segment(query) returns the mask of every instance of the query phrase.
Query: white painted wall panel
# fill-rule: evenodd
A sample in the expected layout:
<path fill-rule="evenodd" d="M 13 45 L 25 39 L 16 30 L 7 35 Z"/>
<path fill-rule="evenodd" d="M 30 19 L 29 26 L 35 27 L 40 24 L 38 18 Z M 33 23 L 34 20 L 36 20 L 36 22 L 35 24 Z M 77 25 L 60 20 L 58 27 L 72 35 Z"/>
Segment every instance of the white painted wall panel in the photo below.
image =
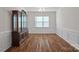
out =
<path fill-rule="evenodd" d="M 60 8 L 57 12 L 57 16 L 56 14 L 57 18 L 56 20 L 57 30 L 57 34 L 62 37 L 62 38 L 68 42 L 70 42 L 68 43 L 75 47 L 79 49 L 79 8 L 74 7 L 70 8 L 71 7 L 67 8 L 66 7 L 64 8 Z"/>
<path fill-rule="evenodd" d="M 10 47 L 11 45 L 11 17 L 8 11 L 9 10 L 4 9 L 6 8 L 1 8 L 0 6 L 0 51 L 4 51 Z"/>

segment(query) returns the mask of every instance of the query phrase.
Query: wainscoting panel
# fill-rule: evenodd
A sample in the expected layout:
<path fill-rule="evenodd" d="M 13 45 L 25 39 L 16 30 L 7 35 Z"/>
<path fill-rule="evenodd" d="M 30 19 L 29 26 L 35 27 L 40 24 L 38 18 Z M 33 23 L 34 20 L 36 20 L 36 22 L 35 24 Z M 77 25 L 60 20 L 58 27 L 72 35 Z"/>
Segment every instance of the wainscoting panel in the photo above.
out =
<path fill-rule="evenodd" d="M 5 31 L 7 32 L 1 32 L 0 35 L 0 50 L 1 52 L 6 50 L 7 49 L 11 46 L 11 32 L 9 31 Z"/>
<path fill-rule="evenodd" d="M 57 29 L 57 34 L 70 44 L 76 48 L 79 49 L 79 32 L 78 31 L 70 30 L 72 29 L 67 29 L 63 28 L 65 29 Z"/>

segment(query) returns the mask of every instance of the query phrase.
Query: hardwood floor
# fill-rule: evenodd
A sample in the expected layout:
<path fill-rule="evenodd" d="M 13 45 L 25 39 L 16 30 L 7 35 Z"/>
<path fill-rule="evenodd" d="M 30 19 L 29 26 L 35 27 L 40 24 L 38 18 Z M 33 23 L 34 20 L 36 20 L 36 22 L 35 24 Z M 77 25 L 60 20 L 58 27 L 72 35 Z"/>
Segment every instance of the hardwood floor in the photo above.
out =
<path fill-rule="evenodd" d="M 35 35 L 30 35 L 28 39 L 26 40 L 25 41 L 23 44 L 22 43 L 20 47 L 13 47 L 7 50 L 7 52 L 75 52 L 79 51 L 70 45 L 65 41 L 61 38 L 55 34 L 45 34 L 47 35 L 41 34 L 43 35 L 39 34 L 33 34 Z"/>

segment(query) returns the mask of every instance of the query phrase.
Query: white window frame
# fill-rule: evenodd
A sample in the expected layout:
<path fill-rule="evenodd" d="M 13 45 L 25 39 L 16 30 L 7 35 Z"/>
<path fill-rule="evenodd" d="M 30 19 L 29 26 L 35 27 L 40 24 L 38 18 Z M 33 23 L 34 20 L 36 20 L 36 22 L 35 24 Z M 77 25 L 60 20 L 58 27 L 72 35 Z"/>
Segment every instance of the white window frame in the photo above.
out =
<path fill-rule="evenodd" d="M 35 27 L 49 27 L 49 17 L 50 16 L 35 16 Z M 37 25 L 38 21 L 39 22 L 41 26 Z M 41 18 L 41 20 L 37 20 L 37 18 Z M 47 26 L 45 26 L 45 24 L 47 21 Z M 45 18 L 47 17 L 48 19 L 46 21 Z"/>

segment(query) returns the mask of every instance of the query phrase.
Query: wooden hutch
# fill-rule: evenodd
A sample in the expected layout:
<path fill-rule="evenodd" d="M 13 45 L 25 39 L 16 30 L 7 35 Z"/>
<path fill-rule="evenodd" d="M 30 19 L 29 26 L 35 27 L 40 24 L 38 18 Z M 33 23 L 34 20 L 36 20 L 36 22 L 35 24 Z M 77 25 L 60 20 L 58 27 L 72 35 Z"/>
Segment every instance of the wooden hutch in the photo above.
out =
<path fill-rule="evenodd" d="M 20 46 L 21 42 L 22 44 L 24 40 L 28 38 L 28 33 L 27 20 L 27 15 L 25 11 L 24 10 L 20 11 L 16 10 L 12 10 L 12 46 Z"/>

